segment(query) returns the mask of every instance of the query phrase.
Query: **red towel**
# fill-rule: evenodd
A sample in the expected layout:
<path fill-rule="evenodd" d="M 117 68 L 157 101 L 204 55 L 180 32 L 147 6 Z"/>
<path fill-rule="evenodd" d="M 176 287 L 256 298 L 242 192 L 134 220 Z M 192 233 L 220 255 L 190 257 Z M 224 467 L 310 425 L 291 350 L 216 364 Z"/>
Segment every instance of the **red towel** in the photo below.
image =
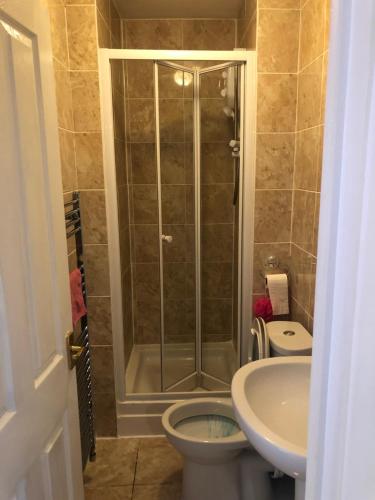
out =
<path fill-rule="evenodd" d="M 267 297 L 263 297 L 256 300 L 256 301 L 254 305 L 254 312 L 255 316 L 262 317 L 266 322 L 271 321 L 272 321 L 273 317 L 272 305 L 270 299 Z"/>
<path fill-rule="evenodd" d="M 74 327 L 82 316 L 86 315 L 87 311 L 84 301 L 82 290 L 82 278 L 80 270 L 77 268 L 70 272 L 70 284 L 71 296 L 72 318 Z"/>

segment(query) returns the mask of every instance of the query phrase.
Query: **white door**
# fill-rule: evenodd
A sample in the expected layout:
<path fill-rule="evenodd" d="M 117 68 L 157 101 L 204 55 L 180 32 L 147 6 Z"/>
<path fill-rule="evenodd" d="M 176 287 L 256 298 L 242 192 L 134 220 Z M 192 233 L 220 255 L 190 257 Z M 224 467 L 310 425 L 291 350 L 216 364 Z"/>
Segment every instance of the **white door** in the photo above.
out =
<path fill-rule="evenodd" d="M 50 41 L 49 22 L 45 0 L 5 0 L 0 3 L 0 499 L 45 500 L 81 500 L 83 496 L 75 372 L 68 369 L 65 348 L 65 334 L 71 327 L 71 320 L 64 218 L 58 147 L 56 105 Z"/>

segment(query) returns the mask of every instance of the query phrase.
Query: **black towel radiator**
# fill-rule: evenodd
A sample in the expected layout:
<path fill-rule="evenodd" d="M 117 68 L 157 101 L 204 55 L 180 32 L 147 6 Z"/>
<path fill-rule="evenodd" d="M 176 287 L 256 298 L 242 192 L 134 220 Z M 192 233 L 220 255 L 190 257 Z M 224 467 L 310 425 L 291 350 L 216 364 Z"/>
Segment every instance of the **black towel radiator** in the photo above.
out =
<path fill-rule="evenodd" d="M 84 469 L 88 460 L 94 461 L 96 456 L 95 434 L 92 390 L 90 346 L 88 328 L 88 321 L 87 314 L 80 319 L 77 325 L 78 329 L 74 329 L 74 344 L 83 347 L 84 351 L 75 363 L 76 369 L 78 399 L 82 460 L 82 468 Z M 83 245 L 80 206 L 80 192 L 73 192 L 71 200 L 64 203 L 65 212 L 66 236 L 68 240 L 74 236 L 75 240 L 76 262 L 77 266 L 81 273 L 82 279 L 82 290 L 85 303 L 87 307 L 86 283 L 85 270 L 83 256 Z"/>

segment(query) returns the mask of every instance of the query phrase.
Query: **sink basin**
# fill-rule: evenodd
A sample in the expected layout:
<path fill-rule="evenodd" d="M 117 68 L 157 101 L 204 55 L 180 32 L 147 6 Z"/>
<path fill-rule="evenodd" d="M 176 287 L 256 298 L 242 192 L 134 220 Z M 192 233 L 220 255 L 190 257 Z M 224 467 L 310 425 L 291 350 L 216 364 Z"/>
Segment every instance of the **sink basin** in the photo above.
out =
<path fill-rule="evenodd" d="M 260 454 L 278 469 L 300 481 L 301 485 L 295 490 L 297 499 L 297 490 L 304 490 L 306 466 L 307 434 L 311 356 L 294 356 L 292 357 L 275 357 L 249 363 L 237 371 L 233 378 L 231 390 L 234 410 L 239 424 L 249 441 Z"/>

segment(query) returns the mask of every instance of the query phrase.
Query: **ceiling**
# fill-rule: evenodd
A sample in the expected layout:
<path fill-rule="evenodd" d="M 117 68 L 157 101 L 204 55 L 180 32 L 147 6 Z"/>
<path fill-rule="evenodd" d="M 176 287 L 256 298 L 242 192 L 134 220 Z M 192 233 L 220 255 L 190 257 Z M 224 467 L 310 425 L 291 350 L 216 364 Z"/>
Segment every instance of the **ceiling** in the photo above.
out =
<path fill-rule="evenodd" d="M 234 18 L 238 17 L 241 6 L 243 0 L 116 0 L 115 2 L 118 8 L 121 17 L 132 19 L 175 18 Z"/>

